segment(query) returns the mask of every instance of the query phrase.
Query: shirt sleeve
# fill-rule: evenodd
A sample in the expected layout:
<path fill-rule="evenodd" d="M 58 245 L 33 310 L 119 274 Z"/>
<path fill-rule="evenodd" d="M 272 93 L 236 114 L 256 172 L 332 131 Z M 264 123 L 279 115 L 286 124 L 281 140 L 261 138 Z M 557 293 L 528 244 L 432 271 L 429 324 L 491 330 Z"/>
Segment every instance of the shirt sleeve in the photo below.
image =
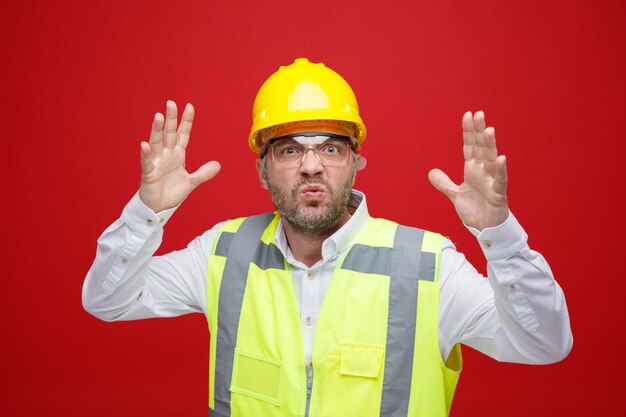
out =
<path fill-rule="evenodd" d="M 120 218 L 111 225 L 98 239 L 96 257 L 84 281 L 82 295 L 83 306 L 91 314 L 105 321 L 129 320 L 160 317 L 171 317 L 190 313 L 207 311 L 206 276 L 208 257 L 214 241 L 223 223 L 217 225 L 192 241 L 187 248 L 161 256 L 153 256 L 162 241 L 163 227 L 174 212 L 175 208 L 156 213 L 142 203 L 137 193 L 125 207 Z"/>
<path fill-rule="evenodd" d="M 461 255 L 447 238 L 442 247 L 440 302 L 440 345 L 442 356 L 446 359 L 454 345 L 460 342 L 500 361 L 535 364 L 553 363 L 563 359 L 571 349 L 573 341 L 564 294 L 555 279 L 549 266 L 541 254 L 529 248 L 526 234 L 511 212 L 508 218 L 502 225 L 480 231 L 468 228 L 477 238 L 487 261 L 487 280 Z"/>

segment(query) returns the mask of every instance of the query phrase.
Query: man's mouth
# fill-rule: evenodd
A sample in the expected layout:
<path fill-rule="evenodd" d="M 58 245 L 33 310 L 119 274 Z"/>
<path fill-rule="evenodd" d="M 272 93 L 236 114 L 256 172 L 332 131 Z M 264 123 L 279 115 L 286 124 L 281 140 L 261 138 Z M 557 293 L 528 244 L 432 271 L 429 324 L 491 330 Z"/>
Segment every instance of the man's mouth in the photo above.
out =
<path fill-rule="evenodd" d="M 325 187 L 321 185 L 315 184 L 309 184 L 311 185 L 306 185 L 301 188 L 299 192 L 301 194 L 307 197 L 319 197 L 323 195 L 326 191 Z"/>

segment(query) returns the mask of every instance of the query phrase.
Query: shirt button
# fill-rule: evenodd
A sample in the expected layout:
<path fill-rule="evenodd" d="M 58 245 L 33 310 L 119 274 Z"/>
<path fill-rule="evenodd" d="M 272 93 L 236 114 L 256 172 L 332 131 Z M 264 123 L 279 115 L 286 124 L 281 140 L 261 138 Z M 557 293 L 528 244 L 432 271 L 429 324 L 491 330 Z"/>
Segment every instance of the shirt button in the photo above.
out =
<path fill-rule="evenodd" d="M 162 217 L 160 219 L 159 217 L 159 222 L 162 223 L 163 223 L 165 219 Z"/>
<path fill-rule="evenodd" d="M 307 317 L 305 320 L 305 322 L 307 326 L 311 326 L 312 322 L 312 318 L 311 317 Z"/>
<path fill-rule="evenodd" d="M 126 257 L 122 257 L 121 260 L 122 263 L 126 264 L 128 262 L 128 258 Z"/>
<path fill-rule="evenodd" d="M 486 248 L 490 248 L 492 246 L 492 242 L 489 240 L 485 240 L 484 239 L 483 244 Z"/>
<path fill-rule="evenodd" d="M 151 219 L 147 219 L 147 223 L 148 225 L 152 225 L 153 224 L 153 220 Z"/>
<path fill-rule="evenodd" d="M 516 291 L 518 287 L 515 284 L 511 284 L 510 283 L 509 288 L 512 292 Z"/>
<path fill-rule="evenodd" d="M 309 361 L 307 362 L 306 363 L 306 368 L 308 369 L 312 369 L 312 363 L 313 362 Z"/>
<path fill-rule="evenodd" d="M 314 278 L 314 274 L 312 272 L 308 272 L 307 274 L 307 278 L 310 280 L 313 280 Z"/>

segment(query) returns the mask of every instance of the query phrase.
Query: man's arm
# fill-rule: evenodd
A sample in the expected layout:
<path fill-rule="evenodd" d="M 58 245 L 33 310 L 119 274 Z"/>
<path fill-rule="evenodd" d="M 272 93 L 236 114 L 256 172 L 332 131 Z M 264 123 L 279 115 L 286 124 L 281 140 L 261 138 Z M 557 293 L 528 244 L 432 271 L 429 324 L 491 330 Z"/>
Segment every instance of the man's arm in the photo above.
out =
<path fill-rule="evenodd" d="M 217 175 L 220 169 L 219 163 L 213 161 L 206 163 L 193 173 L 186 172 L 185 157 L 195 111 L 190 104 L 186 106 L 177 130 L 177 110 L 175 102 L 167 101 L 165 118 L 158 112 L 153 119 L 149 142 L 141 142 L 141 158 L 142 176 L 138 193 L 125 208 L 121 218 L 108 228 L 99 239 L 96 258 L 86 278 L 83 289 L 83 304 L 86 310 L 104 320 L 125 320 L 152 317 L 163 317 L 205 310 L 205 299 L 197 299 L 198 294 L 206 294 L 203 290 L 207 255 L 217 232 L 218 226 L 192 242 L 187 249 L 160 257 L 152 258 L 162 239 L 163 225 L 179 204 L 199 185 Z"/>
<path fill-rule="evenodd" d="M 82 300 L 84 308 L 91 314 L 105 321 L 129 320 L 159 317 L 171 317 L 196 312 L 206 312 L 206 271 L 209 254 L 216 236 L 223 223 L 217 225 L 192 241 L 187 248 L 161 256 L 152 257 L 162 241 L 163 227 L 175 209 L 167 210 L 157 214 L 143 204 L 136 194 L 124 209 L 121 218 L 114 222 L 99 238 L 95 260 L 90 269 L 83 284 Z"/>
<path fill-rule="evenodd" d="M 442 252 L 440 323 L 442 351 L 445 358 L 455 342 L 463 342 L 499 360 L 526 363 L 548 363 L 563 359 L 571 349 L 572 338 L 564 296 L 544 258 L 528 247 L 526 234 L 509 212 L 506 192 L 508 181 L 505 157 L 497 153 L 494 127 L 486 127 L 484 113 L 480 111 L 474 115 L 470 112 L 465 113 L 462 120 L 464 165 L 464 180 L 459 186 L 440 170 L 434 169 L 429 172 L 430 182 L 451 200 L 461 220 L 477 237 L 488 262 L 487 266 L 489 281 L 485 280 L 448 241 Z"/>
<path fill-rule="evenodd" d="M 513 215 L 511 214 L 502 225 L 479 232 L 475 229 L 471 231 L 478 239 L 487 261 L 488 280 L 483 278 L 449 240 L 445 241 L 442 253 L 440 303 L 440 346 L 442 355 L 445 359 L 455 343 L 463 343 L 499 361 L 536 364 L 554 363 L 565 358 L 571 349 L 573 341 L 565 298 L 548 265 L 542 255 L 528 247 L 526 234 Z"/>

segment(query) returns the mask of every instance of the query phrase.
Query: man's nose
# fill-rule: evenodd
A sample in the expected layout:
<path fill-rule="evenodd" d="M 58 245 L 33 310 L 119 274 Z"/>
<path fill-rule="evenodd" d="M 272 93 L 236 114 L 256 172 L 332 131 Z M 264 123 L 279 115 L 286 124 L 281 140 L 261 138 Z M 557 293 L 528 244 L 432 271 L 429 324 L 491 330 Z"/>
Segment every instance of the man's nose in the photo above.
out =
<path fill-rule="evenodd" d="M 323 170 L 323 166 L 320 161 L 319 157 L 313 148 L 307 148 L 303 156 L 303 160 L 300 168 L 300 172 L 309 175 L 315 175 Z"/>

